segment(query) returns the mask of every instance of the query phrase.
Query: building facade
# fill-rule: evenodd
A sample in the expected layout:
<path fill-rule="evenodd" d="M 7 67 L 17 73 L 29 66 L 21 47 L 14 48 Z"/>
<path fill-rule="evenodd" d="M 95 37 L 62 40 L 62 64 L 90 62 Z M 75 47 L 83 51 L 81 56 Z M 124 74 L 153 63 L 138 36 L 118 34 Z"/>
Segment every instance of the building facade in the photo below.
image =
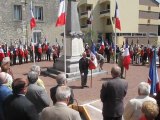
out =
<path fill-rule="evenodd" d="M 2 0 L 0 2 L 0 43 L 2 44 L 6 43 L 10 45 L 10 44 L 14 44 L 20 42 L 21 40 L 22 44 L 30 44 L 31 38 L 33 38 L 34 42 L 37 43 L 43 43 L 46 38 L 47 42 L 54 44 L 57 40 L 57 42 L 62 43 L 62 38 L 61 34 L 63 27 L 60 27 L 56 28 L 55 26 L 55 22 L 57 18 L 59 4 L 59 0 L 32 0 L 33 1 L 32 3 L 34 16 L 36 20 L 36 27 L 31 31 L 30 27 L 31 11 L 30 13 L 31 4 L 31 0 Z"/>
<path fill-rule="evenodd" d="M 79 14 L 80 18 L 81 29 L 85 34 L 86 32 L 86 42 L 89 42 L 91 38 L 88 34 L 90 33 L 90 35 L 94 41 L 98 41 L 97 40 L 100 35 L 105 34 L 107 39 L 110 41 L 114 41 L 114 37 L 115 31 L 117 34 L 117 41 L 116 41 L 119 45 L 123 44 L 126 38 L 128 39 L 129 43 L 131 43 L 136 44 L 137 42 L 140 44 L 148 44 L 148 41 L 153 44 L 159 40 L 160 42 L 160 37 L 159 39 L 160 33 L 158 32 L 160 29 L 160 14 L 160 8 L 159 3 L 154 0 L 134 0 L 130 1 L 126 0 L 117 0 L 121 24 L 121 31 L 117 29 L 115 29 L 114 19 L 115 15 L 115 0 L 81 0 L 78 5 Z M 90 19 L 92 24 L 89 23 Z"/>
<path fill-rule="evenodd" d="M 121 24 L 121 31 L 115 28 L 114 20 L 115 10 L 115 0 L 79 0 L 78 9 L 81 29 L 85 34 L 84 38 L 86 42 L 91 42 L 91 38 L 96 42 L 102 34 L 105 34 L 107 39 L 110 41 L 114 41 L 114 34 L 116 29 L 117 37 L 117 44 L 122 44 L 126 37 L 127 39 L 128 37 L 129 43 L 132 41 L 146 44 L 148 41 L 153 44 L 156 40 L 160 40 L 160 8 L 159 3 L 154 0 L 134 0 L 130 1 L 126 0 L 117 0 L 118 5 Z M 30 25 L 30 21 L 31 17 L 30 12 L 30 4 L 31 0 L 1 0 L 0 3 L 0 45 L 5 43 L 10 44 L 18 43 L 20 40 L 24 44 L 30 44 L 31 38 L 33 38 L 35 42 L 43 43 L 46 37 L 47 42 L 53 44 L 57 42 L 62 44 L 63 40 L 63 36 L 61 36 L 63 31 L 63 27 L 55 27 L 55 23 L 57 18 L 59 4 L 59 0 L 33 0 L 33 9 L 34 15 L 36 19 L 37 26 L 31 32 Z"/>

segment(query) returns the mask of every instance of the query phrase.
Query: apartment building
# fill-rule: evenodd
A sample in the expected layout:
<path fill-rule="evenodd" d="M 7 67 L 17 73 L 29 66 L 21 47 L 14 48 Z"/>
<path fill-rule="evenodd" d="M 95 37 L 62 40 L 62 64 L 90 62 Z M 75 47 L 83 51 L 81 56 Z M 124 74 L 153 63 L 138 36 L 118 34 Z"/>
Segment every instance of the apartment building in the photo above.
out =
<path fill-rule="evenodd" d="M 0 0 L 0 44 L 2 44 L 7 43 L 8 45 L 13 44 L 16 42 L 18 43 L 20 41 L 24 44 L 30 44 L 30 43 L 32 36 L 35 43 L 40 43 L 44 42 L 45 37 L 48 43 L 49 42 L 52 44 L 56 42 L 62 43 L 62 36 L 60 35 L 63 29 L 62 27 L 55 28 L 55 22 L 57 18 L 59 4 L 59 0 L 32 0 L 33 6 L 33 10 L 34 16 L 36 20 L 36 27 L 31 32 L 30 25 L 31 14 L 30 11 L 30 6 L 31 0 Z"/>
<path fill-rule="evenodd" d="M 115 29 L 114 19 L 115 13 L 115 0 L 81 0 L 78 5 L 79 15 L 81 27 L 81 29 L 85 34 L 85 38 L 86 42 L 90 42 L 91 37 L 90 37 L 92 34 L 93 41 L 97 41 L 99 36 L 103 34 L 105 34 L 108 41 L 114 41 L 115 31 L 117 34 L 117 44 L 122 45 L 127 37 L 128 38 L 130 44 L 133 40 L 134 45 L 138 42 L 140 44 L 148 44 L 148 41 L 152 44 L 158 43 L 158 38 L 160 42 L 160 40 L 159 36 L 160 36 L 159 32 L 160 21 L 159 16 L 160 12 L 160 8 L 159 3 L 154 0 L 134 0 L 130 1 L 126 0 L 117 0 L 118 5 L 121 24 L 121 31 L 117 29 Z M 91 22 L 93 24 L 90 24 L 90 15 L 93 15 Z"/>

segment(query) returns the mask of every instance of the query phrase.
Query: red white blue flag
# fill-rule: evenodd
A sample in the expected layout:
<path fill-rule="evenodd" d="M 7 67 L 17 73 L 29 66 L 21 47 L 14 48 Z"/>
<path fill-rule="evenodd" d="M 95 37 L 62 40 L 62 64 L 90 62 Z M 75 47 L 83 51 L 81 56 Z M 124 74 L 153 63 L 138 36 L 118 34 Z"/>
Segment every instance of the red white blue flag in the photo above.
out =
<path fill-rule="evenodd" d="M 90 70 L 95 69 L 97 68 L 98 64 L 97 63 L 97 59 L 95 55 L 96 53 L 96 47 L 94 43 L 92 42 L 91 50 L 89 64 L 89 68 Z"/>
<path fill-rule="evenodd" d="M 65 25 L 66 21 L 65 7 L 65 0 L 60 0 L 59 10 L 58 14 L 58 18 L 56 24 L 57 28 L 59 26 Z"/>
<path fill-rule="evenodd" d="M 123 60 L 123 65 L 127 71 L 129 69 L 129 65 L 131 60 L 129 51 L 128 46 L 128 40 L 126 40 L 126 45 L 125 50 L 123 54 L 124 59 Z"/>
<path fill-rule="evenodd" d="M 121 29 L 121 25 L 119 15 L 119 11 L 117 1 L 116 2 L 115 15 L 115 28 L 119 29 L 120 31 Z"/>
<path fill-rule="evenodd" d="M 94 55 L 92 51 L 91 50 L 89 63 L 89 68 L 90 70 L 95 69 L 96 69 L 98 64 L 97 63 L 97 59 L 95 55 L 95 53 Z"/>
<path fill-rule="evenodd" d="M 153 58 L 151 60 L 149 72 L 148 82 L 150 83 L 151 87 L 150 94 L 152 94 L 152 95 L 156 93 L 160 90 L 160 86 L 158 74 L 157 70 L 156 61 L 156 52 L 154 49 L 153 54 Z"/>
<path fill-rule="evenodd" d="M 101 43 L 99 50 L 100 53 L 103 53 L 105 49 L 104 40 L 102 38 Z"/>
<path fill-rule="evenodd" d="M 30 10 L 31 14 L 31 18 L 30 23 L 31 31 L 35 26 L 36 28 L 36 21 L 34 17 L 32 4 L 32 0 L 31 2 Z"/>

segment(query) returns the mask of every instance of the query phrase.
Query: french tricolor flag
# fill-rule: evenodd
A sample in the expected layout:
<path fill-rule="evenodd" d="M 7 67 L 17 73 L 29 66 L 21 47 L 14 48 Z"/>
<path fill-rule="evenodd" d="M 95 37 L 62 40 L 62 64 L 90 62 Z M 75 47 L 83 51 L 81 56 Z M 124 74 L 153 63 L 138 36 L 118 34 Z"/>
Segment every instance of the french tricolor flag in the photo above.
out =
<path fill-rule="evenodd" d="M 128 40 L 126 40 L 126 45 L 125 50 L 123 54 L 124 59 L 123 60 L 123 64 L 126 70 L 130 69 L 129 68 L 129 65 L 131 60 L 129 51 L 128 46 Z"/>
<path fill-rule="evenodd" d="M 89 63 L 89 68 L 90 70 L 95 69 L 96 69 L 98 64 L 97 63 L 97 59 L 95 55 L 95 53 L 94 55 L 92 51 L 91 50 Z"/>
<path fill-rule="evenodd" d="M 31 31 L 35 26 L 36 28 L 36 21 L 34 17 L 32 4 L 32 0 L 31 2 L 30 10 L 31 14 L 31 18 L 30 23 Z"/>
<path fill-rule="evenodd" d="M 60 0 L 60 4 L 59 8 L 58 17 L 56 24 L 56 27 L 60 26 L 65 25 L 66 21 L 65 7 L 65 0 Z"/>
<path fill-rule="evenodd" d="M 148 82 L 150 83 L 151 87 L 150 94 L 154 95 L 156 93 L 160 90 L 160 86 L 158 74 L 157 70 L 156 61 L 156 52 L 157 51 L 153 50 L 153 58 L 151 60 L 149 72 Z"/>
<path fill-rule="evenodd" d="M 2 61 L 5 56 L 3 49 L 2 49 L 0 45 L 0 62 L 2 62 Z"/>
<path fill-rule="evenodd" d="M 115 15 L 115 28 L 119 29 L 120 31 L 121 29 L 121 25 L 119 17 L 119 11 L 117 1 L 116 2 Z"/>
<path fill-rule="evenodd" d="M 102 38 L 101 44 L 99 50 L 102 54 L 105 49 L 104 40 Z"/>

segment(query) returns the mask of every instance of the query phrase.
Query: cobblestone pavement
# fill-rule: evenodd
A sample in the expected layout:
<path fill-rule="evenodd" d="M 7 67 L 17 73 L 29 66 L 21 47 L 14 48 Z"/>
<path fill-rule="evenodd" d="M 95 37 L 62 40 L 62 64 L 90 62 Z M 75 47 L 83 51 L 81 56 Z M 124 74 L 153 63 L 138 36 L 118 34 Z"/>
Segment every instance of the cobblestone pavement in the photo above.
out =
<path fill-rule="evenodd" d="M 79 105 L 84 105 L 88 111 L 92 119 L 93 120 L 101 120 L 102 118 L 101 112 L 102 108 L 102 104 L 100 100 L 100 92 L 103 81 L 104 82 L 111 78 L 111 76 L 110 72 L 111 68 L 114 64 L 110 63 L 111 64 L 105 63 L 104 66 L 104 70 L 108 71 L 108 74 L 103 74 L 94 76 L 93 79 L 93 83 L 92 87 L 81 89 L 80 82 L 80 80 L 77 80 L 69 82 L 68 85 L 69 86 L 74 90 L 75 99 L 76 99 Z M 128 82 L 129 87 L 128 90 L 127 94 L 124 100 L 125 104 L 130 99 L 136 96 L 137 94 L 137 85 L 142 81 L 147 81 L 148 77 L 149 67 L 148 65 L 144 66 L 138 65 L 130 65 L 130 67 L 126 75 L 126 79 Z M 14 76 L 15 78 L 20 77 L 24 77 L 26 78 L 27 73 L 33 64 L 34 63 L 27 63 L 29 64 L 18 65 L 12 66 L 11 69 L 13 70 Z M 44 75 L 41 75 L 40 77 L 44 82 L 49 96 L 49 90 L 52 86 L 56 85 L 56 83 L 55 79 L 52 78 Z M 43 61 L 41 62 L 37 62 L 36 64 L 40 65 L 43 70 L 47 68 L 47 67 L 51 67 L 53 64 L 53 62 Z M 88 80 L 88 84 L 90 87 L 90 81 L 91 81 L 89 76 Z M 160 68 L 158 68 L 158 73 L 160 77 Z"/>

